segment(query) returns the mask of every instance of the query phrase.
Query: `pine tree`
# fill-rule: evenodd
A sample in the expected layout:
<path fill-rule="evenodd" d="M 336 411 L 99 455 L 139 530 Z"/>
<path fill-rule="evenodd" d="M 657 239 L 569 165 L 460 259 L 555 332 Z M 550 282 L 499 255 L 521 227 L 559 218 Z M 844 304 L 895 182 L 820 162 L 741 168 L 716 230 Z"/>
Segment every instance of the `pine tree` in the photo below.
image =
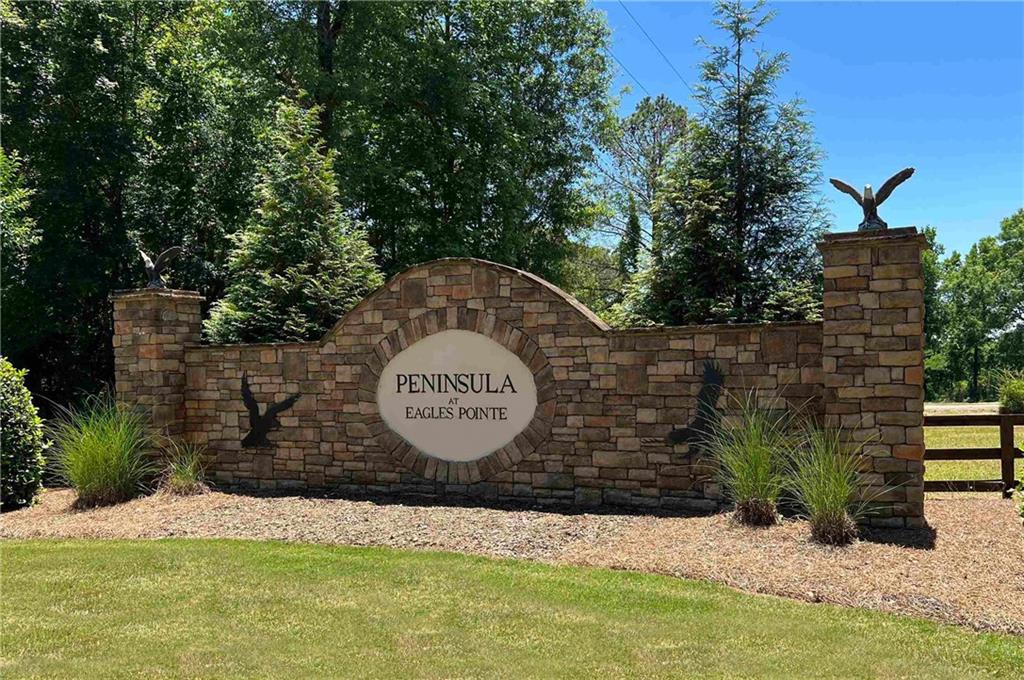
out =
<path fill-rule="evenodd" d="M 673 323 L 713 321 L 750 321 L 764 319 L 766 301 L 784 282 L 811 281 L 819 268 L 815 245 L 826 224 L 815 186 L 820 183 L 820 152 L 813 138 L 813 131 L 799 100 L 779 102 L 774 91 L 787 66 L 787 55 L 765 53 L 751 47 L 773 14 L 763 11 L 763 0 L 747 6 L 737 0 L 718 0 L 715 25 L 727 32 L 728 42 L 720 46 L 707 45 L 709 52 L 695 96 L 702 109 L 685 148 L 668 172 L 659 215 L 663 236 L 652 293 L 658 321 Z"/>
<path fill-rule="evenodd" d="M 270 135 L 271 155 L 256 190 L 259 209 L 239 235 L 229 262 L 230 281 L 225 297 L 215 305 L 204 330 L 213 342 L 246 342 L 310 340 L 318 338 L 350 308 L 383 282 L 363 230 L 356 228 L 344 214 L 339 203 L 333 151 L 322 153 L 318 146 L 318 108 L 304 109 L 292 100 L 281 99 Z"/>
<path fill-rule="evenodd" d="M 627 277 L 636 272 L 642 239 L 642 230 L 635 199 L 630 195 L 629 202 L 629 210 L 625 230 L 618 246 L 618 258 L 620 276 Z"/>

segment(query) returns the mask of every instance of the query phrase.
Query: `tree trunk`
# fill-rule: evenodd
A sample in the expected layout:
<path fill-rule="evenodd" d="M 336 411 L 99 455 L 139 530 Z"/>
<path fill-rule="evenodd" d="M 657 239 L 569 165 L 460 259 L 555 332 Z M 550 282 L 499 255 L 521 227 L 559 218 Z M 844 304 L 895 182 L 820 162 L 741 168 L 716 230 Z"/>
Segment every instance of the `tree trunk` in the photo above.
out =
<path fill-rule="evenodd" d="M 976 402 L 980 400 L 979 378 L 980 372 L 980 348 L 976 345 L 973 350 L 973 354 L 971 370 L 971 379 L 969 393 L 969 401 Z"/>
<path fill-rule="evenodd" d="M 333 81 L 335 49 L 342 29 L 344 20 L 349 10 L 349 0 L 339 0 L 337 6 L 332 8 L 330 0 L 320 0 L 316 6 L 317 57 L 319 76 L 315 96 L 316 102 L 320 108 L 319 115 L 319 127 L 320 135 L 325 147 L 329 146 L 333 123 L 333 112 L 337 105 L 334 89 L 335 85 Z"/>
<path fill-rule="evenodd" d="M 735 310 L 741 314 L 744 307 L 743 287 L 745 276 L 745 208 L 745 196 L 746 192 L 743 161 L 744 130 L 742 88 L 742 56 L 743 42 L 737 33 L 736 42 L 736 94 L 736 137 L 735 162 L 735 225 L 733 237 L 735 241 L 732 251 L 734 260 L 733 267 L 734 286 L 733 303 Z"/>

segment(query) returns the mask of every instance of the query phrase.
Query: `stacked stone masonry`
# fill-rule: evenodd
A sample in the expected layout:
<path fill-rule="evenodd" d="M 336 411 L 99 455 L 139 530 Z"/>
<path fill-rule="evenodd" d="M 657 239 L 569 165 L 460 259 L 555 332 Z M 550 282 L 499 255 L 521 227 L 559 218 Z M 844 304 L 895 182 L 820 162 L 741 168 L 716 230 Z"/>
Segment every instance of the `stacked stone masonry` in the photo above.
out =
<path fill-rule="evenodd" d="M 171 435 L 182 435 L 187 417 L 185 409 L 185 383 L 186 379 L 185 346 L 199 338 L 201 326 L 201 305 L 203 298 L 198 293 L 160 289 L 144 289 L 135 291 L 120 291 L 113 296 L 115 384 L 118 396 L 140 405 L 150 412 L 153 423 Z"/>
<path fill-rule="evenodd" d="M 884 526 L 918 526 L 923 524 L 923 470 L 924 448 L 923 411 L 924 304 L 921 254 L 926 245 L 924 236 L 912 228 L 887 230 L 871 236 L 860 233 L 830 235 L 821 246 L 824 263 L 823 371 L 825 382 L 825 408 L 827 425 L 841 426 L 850 438 L 864 443 L 867 455 L 862 475 L 865 497 L 874 501 L 875 508 L 867 520 L 872 524 Z"/>
<path fill-rule="evenodd" d="M 710 464 L 686 445 L 666 445 L 667 432 L 692 421 L 706 359 L 717 361 L 726 380 L 719 404 L 728 417 L 734 397 L 754 387 L 765 402 L 781 400 L 849 426 L 862 409 L 870 418 L 856 424 L 858 434 L 882 430 L 864 480 L 872 486 L 911 479 L 907 490 L 878 498 L 884 522 L 914 520 L 921 459 L 912 448 L 920 433 L 919 392 L 910 393 L 921 364 L 890 364 L 914 359 L 909 324 L 919 323 L 920 306 L 893 307 L 902 298 L 883 295 L 919 290 L 912 276 L 900 277 L 872 246 L 864 246 L 867 262 L 831 264 L 826 272 L 826 322 L 612 330 L 567 294 L 535 276 L 504 266 L 472 259 L 437 260 L 403 272 L 356 306 L 320 342 L 247 345 L 200 345 L 197 296 L 187 293 L 138 291 L 115 297 L 118 395 L 159 407 L 185 436 L 208 447 L 210 472 L 217 484 L 267 490 L 332 490 L 378 494 L 415 494 L 584 506 L 613 505 L 711 511 L 722 501 Z M 508 446 L 472 464 L 446 464 L 414 450 L 384 426 L 376 409 L 374 388 L 381 369 L 393 355 L 430 333 L 456 328 L 484 333 L 521 357 L 533 372 L 538 391 L 538 408 L 532 424 Z M 298 393 L 303 397 L 280 417 L 281 429 L 270 433 L 273 448 L 245 449 L 241 445 L 249 420 L 239 392 L 243 373 L 262 404 Z M 858 258 L 842 248 L 824 244 L 826 262 Z M 900 315 L 873 315 L 876 310 L 900 309 Z M 854 356 L 873 356 L 861 366 Z M 166 372 L 159 381 L 148 374 Z"/>

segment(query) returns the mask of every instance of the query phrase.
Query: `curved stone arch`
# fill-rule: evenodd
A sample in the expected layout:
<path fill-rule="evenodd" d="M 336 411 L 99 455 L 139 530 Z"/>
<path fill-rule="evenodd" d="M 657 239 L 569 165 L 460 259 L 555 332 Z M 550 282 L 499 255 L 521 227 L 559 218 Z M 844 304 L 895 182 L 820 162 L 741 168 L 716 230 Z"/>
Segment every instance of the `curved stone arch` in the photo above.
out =
<path fill-rule="evenodd" d="M 412 266 L 390 278 L 385 284 L 367 296 L 342 316 L 320 340 L 320 345 L 326 344 L 343 331 L 344 326 L 364 311 L 374 308 L 378 298 L 394 292 L 405 279 L 412 277 L 419 272 L 446 265 L 468 265 L 472 267 L 489 269 L 521 279 L 548 293 L 553 299 L 567 305 L 579 314 L 580 318 L 598 331 L 609 332 L 612 328 L 595 313 L 571 295 L 557 286 L 534 274 L 505 265 L 477 258 L 441 258 Z"/>
<path fill-rule="evenodd" d="M 515 466 L 548 438 L 555 412 L 556 394 L 553 369 L 539 345 L 527 334 L 486 311 L 459 307 L 430 310 L 404 323 L 377 343 L 362 372 L 358 394 L 360 412 L 370 419 L 369 430 L 376 443 L 400 465 L 426 479 L 449 484 L 467 484 L 488 479 Z M 422 452 L 391 429 L 380 416 L 376 398 L 379 379 L 384 367 L 393 357 L 419 340 L 444 330 L 463 330 L 478 333 L 496 342 L 520 358 L 533 375 L 537 392 L 537 405 L 531 422 L 507 444 L 474 461 L 459 462 L 445 461 Z"/>

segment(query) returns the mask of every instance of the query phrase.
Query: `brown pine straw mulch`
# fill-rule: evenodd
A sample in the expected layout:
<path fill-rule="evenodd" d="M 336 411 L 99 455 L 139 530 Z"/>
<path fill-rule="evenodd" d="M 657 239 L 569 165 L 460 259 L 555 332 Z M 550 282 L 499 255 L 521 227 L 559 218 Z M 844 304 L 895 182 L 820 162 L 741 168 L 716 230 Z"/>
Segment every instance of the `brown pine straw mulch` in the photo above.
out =
<path fill-rule="evenodd" d="M 828 548 L 810 542 L 807 524 L 793 519 L 766 530 L 738 527 L 726 513 L 702 518 L 630 514 L 576 514 L 546 511 L 301 497 L 257 497 L 214 492 L 192 497 L 154 495 L 117 506 L 88 510 L 72 510 L 73 493 L 66 490 L 46 491 L 37 506 L 0 516 L 0 538 L 120 538 L 215 537 L 276 540 L 450 551 L 641 571 L 720 582 L 744 591 L 907 614 L 976 628 L 1024 635 L 1024 532 L 1013 501 L 991 496 L 954 497 L 948 494 L 926 500 L 926 513 L 932 532 L 890 532 L 874 535 L 845 548 Z"/>

